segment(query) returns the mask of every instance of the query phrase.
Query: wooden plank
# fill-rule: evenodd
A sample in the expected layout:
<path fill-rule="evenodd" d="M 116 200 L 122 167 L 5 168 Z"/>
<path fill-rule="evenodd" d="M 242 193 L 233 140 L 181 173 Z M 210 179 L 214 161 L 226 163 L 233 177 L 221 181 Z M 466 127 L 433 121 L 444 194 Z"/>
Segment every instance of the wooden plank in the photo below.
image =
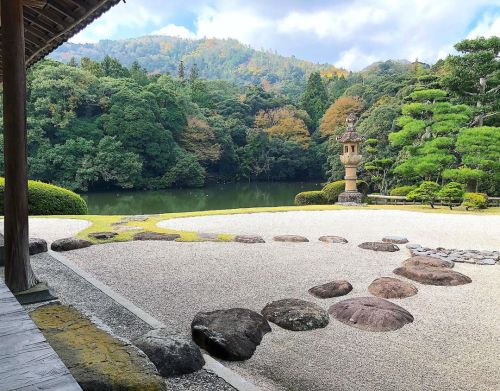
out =
<path fill-rule="evenodd" d="M 0 280 L 0 391 L 23 390 L 27 391 L 44 389 L 76 391 L 81 389 L 68 370 L 28 315 L 24 310 L 4 283 Z"/>

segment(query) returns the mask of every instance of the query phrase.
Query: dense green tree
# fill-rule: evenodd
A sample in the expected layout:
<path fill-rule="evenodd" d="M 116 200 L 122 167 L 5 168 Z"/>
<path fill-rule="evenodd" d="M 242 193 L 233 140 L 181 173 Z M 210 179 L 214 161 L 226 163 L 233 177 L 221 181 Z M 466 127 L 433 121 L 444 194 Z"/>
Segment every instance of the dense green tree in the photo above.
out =
<path fill-rule="evenodd" d="M 429 181 L 423 181 L 418 188 L 412 191 L 407 195 L 407 199 L 411 200 L 415 200 L 427 203 L 433 208 L 435 204 L 438 199 L 438 192 L 442 189 L 437 183 Z"/>
<path fill-rule="evenodd" d="M 301 98 L 301 103 L 302 107 L 309 115 L 314 126 L 314 127 L 318 126 L 319 122 L 323 115 L 328 105 L 328 97 L 324 83 L 319 72 L 313 72 L 309 77 L 303 96 Z"/>
<path fill-rule="evenodd" d="M 449 206 L 451 211 L 454 203 L 461 203 L 463 199 L 464 193 L 462 184 L 455 182 L 450 182 L 445 185 L 438 191 L 437 195 L 443 202 Z"/>

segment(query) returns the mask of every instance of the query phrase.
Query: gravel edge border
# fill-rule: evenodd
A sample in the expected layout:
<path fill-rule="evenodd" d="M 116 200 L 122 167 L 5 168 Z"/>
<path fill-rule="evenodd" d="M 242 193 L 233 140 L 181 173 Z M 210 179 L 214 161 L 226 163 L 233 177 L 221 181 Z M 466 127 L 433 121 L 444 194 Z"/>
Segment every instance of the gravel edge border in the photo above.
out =
<path fill-rule="evenodd" d="M 120 305 L 122 306 L 149 325 L 154 328 L 164 328 L 165 324 L 138 307 L 124 297 L 114 291 L 105 284 L 98 280 L 90 274 L 79 267 L 60 253 L 49 250 L 48 253 L 55 259 L 70 269 Z M 213 373 L 225 381 L 239 391 L 260 391 L 260 388 L 254 385 L 232 370 L 228 368 L 207 354 L 202 354 L 206 362 L 204 369 Z"/>

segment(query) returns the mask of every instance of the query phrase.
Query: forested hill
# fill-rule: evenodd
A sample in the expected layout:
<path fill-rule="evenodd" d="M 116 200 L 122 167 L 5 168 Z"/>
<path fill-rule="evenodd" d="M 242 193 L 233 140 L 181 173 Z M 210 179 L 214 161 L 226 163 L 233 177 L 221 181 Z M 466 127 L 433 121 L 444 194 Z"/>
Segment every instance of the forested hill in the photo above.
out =
<path fill-rule="evenodd" d="M 163 36 L 146 36 L 125 40 L 103 40 L 95 44 L 78 44 L 66 43 L 52 54 L 51 58 L 64 62 L 68 62 L 73 58 L 78 61 L 83 57 L 87 57 L 93 60 L 102 61 L 106 55 L 116 58 L 125 66 L 131 66 L 135 60 L 150 73 L 170 74 L 177 77 L 180 61 L 188 71 L 196 62 L 200 77 L 213 80 L 220 79 L 235 82 L 239 84 L 256 84 L 261 85 L 267 90 L 279 91 L 291 96 L 298 96 L 302 92 L 309 74 L 315 71 L 320 71 L 322 76 L 347 75 L 347 71 L 328 64 L 317 64 L 292 57 L 285 57 L 273 52 L 256 50 L 233 39 L 208 39 L 192 40 Z"/>

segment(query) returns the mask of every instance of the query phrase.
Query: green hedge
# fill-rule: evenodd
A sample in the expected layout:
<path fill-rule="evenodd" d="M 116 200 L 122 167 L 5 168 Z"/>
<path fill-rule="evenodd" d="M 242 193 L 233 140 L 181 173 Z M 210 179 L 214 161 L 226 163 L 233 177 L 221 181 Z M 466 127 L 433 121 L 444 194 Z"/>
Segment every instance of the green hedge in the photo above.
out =
<path fill-rule="evenodd" d="M 338 201 L 338 197 L 341 193 L 345 191 L 345 180 L 339 180 L 334 182 L 328 183 L 323 189 L 324 196 L 327 202 L 332 204 Z M 368 191 L 368 184 L 362 180 L 358 180 L 357 183 L 358 191 L 366 195 Z"/>
<path fill-rule="evenodd" d="M 318 205 L 327 204 L 326 197 L 325 199 L 323 191 L 305 191 L 307 192 L 302 192 L 297 194 L 295 197 L 295 202 L 294 200 L 295 205 L 299 206 L 304 205 Z"/>
<path fill-rule="evenodd" d="M 463 201 L 462 205 L 466 207 L 467 210 L 471 208 L 476 209 L 483 209 L 487 208 L 488 200 L 488 198 L 486 194 L 482 193 L 477 193 L 467 192 L 469 193 L 465 193 L 463 197 Z"/>
<path fill-rule="evenodd" d="M 402 186 L 394 188 L 389 192 L 390 196 L 407 196 L 408 194 L 409 193 L 417 188 L 417 186 L 412 186 L 408 185 L 406 186 Z"/>
<path fill-rule="evenodd" d="M 86 202 L 77 194 L 69 190 L 56 186 L 36 181 L 28 181 L 28 193 L 29 215 L 78 215 L 87 214 L 88 211 Z M 4 192 L 5 182 L 4 178 L 0 178 L 0 212 L 4 215 Z"/>

